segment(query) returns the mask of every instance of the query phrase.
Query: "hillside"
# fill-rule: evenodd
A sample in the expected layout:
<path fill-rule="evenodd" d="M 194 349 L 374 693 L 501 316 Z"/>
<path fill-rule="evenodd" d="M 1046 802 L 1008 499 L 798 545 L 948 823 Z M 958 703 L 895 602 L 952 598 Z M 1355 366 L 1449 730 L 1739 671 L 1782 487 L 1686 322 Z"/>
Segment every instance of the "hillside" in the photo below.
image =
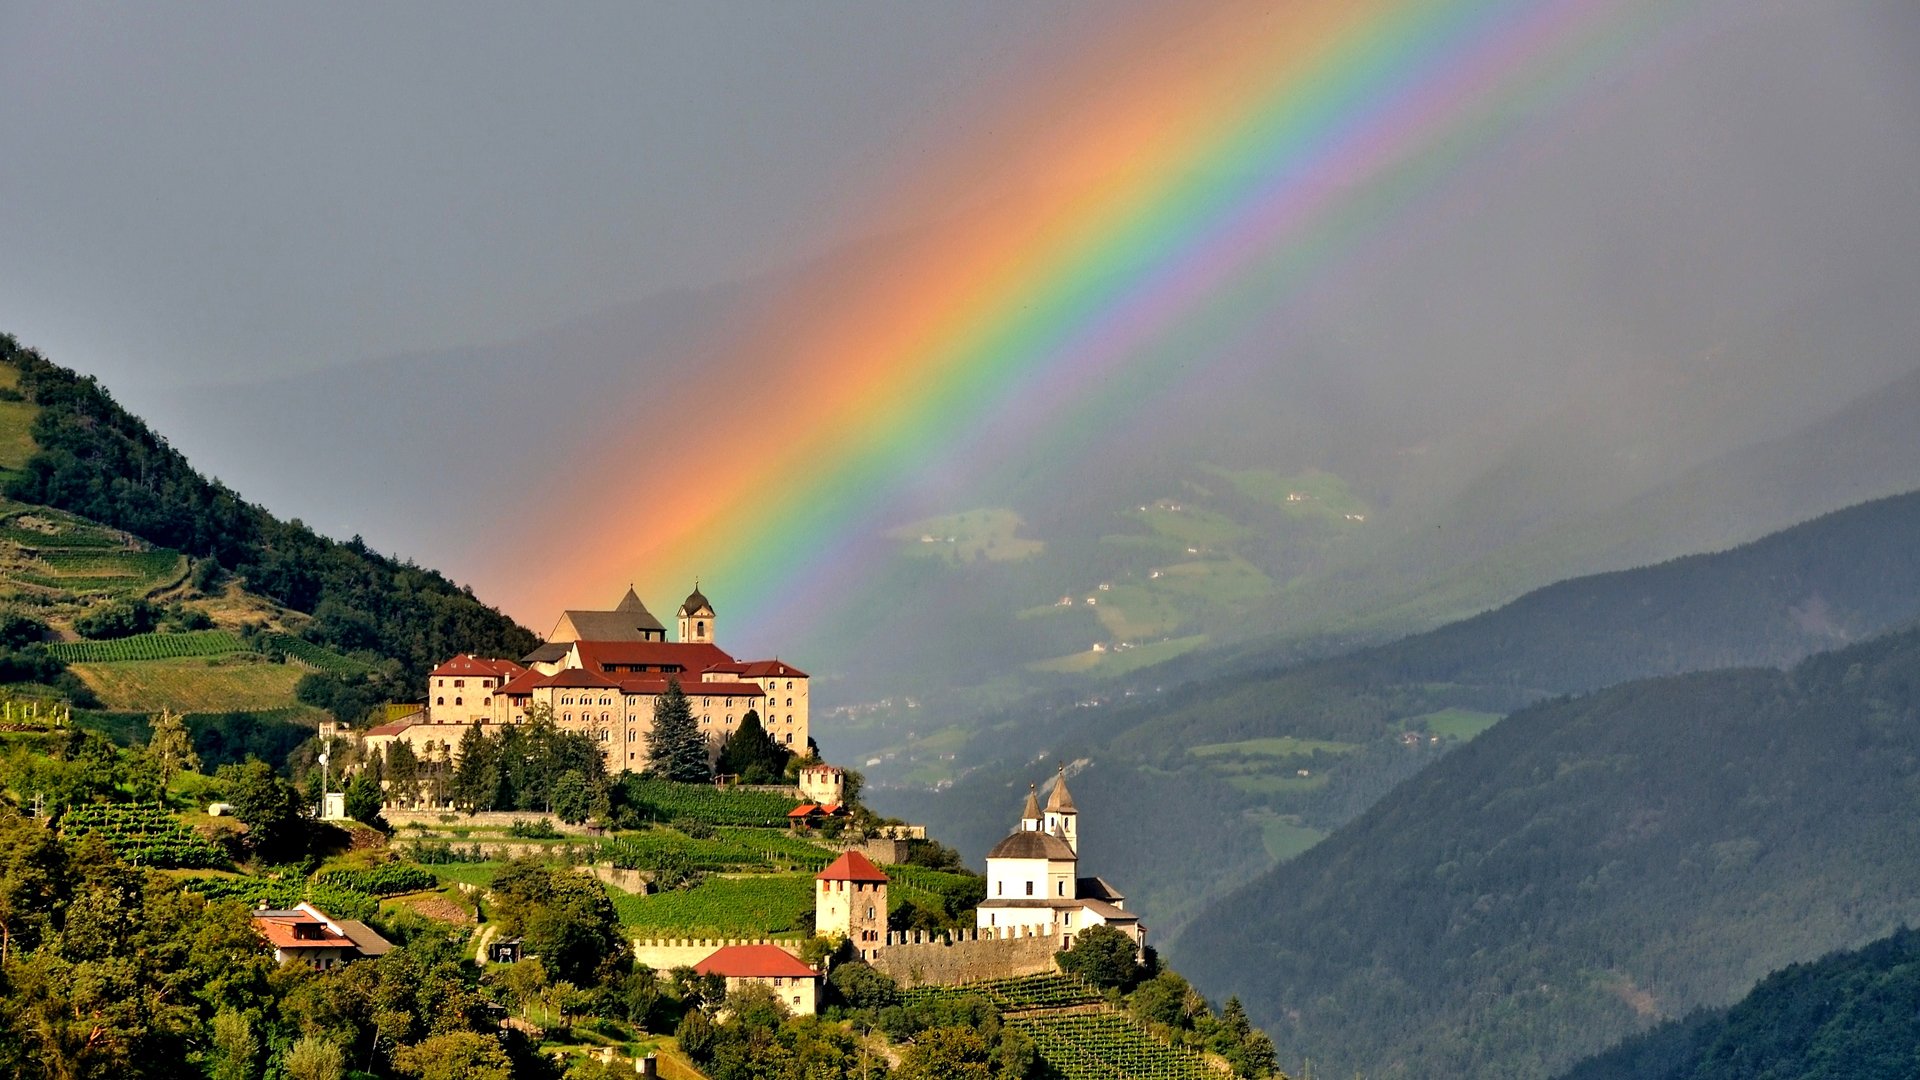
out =
<path fill-rule="evenodd" d="M 1749 667 L 1643 681 L 1524 709 L 1406 783 L 1325 842 L 1209 908 L 1180 941 L 1181 962 L 1212 988 L 1240 993 L 1256 1020 L 1270 1024 L 1285 1059 L 1374 1076 L 1543 1077 L 1661 1018 L 1731 1002 L 1772 969 L 1866 942 L 1920 916 L 1920 819 L 1913 812 L 1920 774 L 1920 631 L 1907 631 L 1806 660 L 1789 671 Z"/>
<path fill-rule="evenodd" d="M 939 824 L 968 850 L 982 850 L 1017 797 L 1017 774 L 1036 754 L 1093 762 L 1075 788 L 1084 804 L 1122 814 L 1142 794 L 1183 811 L 1173 845 L 1120 845 L 1097 853 L 1165 911 L 1161 930 L 1173 931 L 1208 899 L 1204 882 L 1223 892 L 1355 816 L 1399 781 L 1515 708 L 1548 696 L 1584 691 L 1636 678 L 1739 665 L 1784 666 L 1812 653 L 1890 630 L 1920 617 L 1920 496 L 1919 492 L 1851 507 L 1727 551 L 1687 557 L 1645 568 L 1580 578 L 1539 589 L 1493 611 L 1393 643 L 1303 664 L 1190 664 L 1182 683 L 1161 687 L 1142 678 L 1129 692 L 1080 698 L 1034 724 L 1030 712 L 1004 714 L 988 730 L 999 755 L 947 794 L 931 797 L 876 788 L 873 799 Z"/>
<path fill-rule="evenodd" d="M 517 655 L 533 645 L 533 635 L 434 571 L 378 554 L 356 539 L 343 543 L 323 538 L 297 521 L 281 521 L 224 486 L 203 477 L 160 436 L 117 404 L 105 388 L 0 335 L 0 370 L 6 373 L 16 400 L 0 415 L 6 486 L 10 573 L 16 603 L 52 604 L 55 630 L 68 629 L 79 611 L 107 601 L 165 599 L 164 590 L 182 584 L 192 566 L 197 606 L 215 625 L 236 627 L 244 621 L 297 632 L 299 639 L 337 656 L 363 655 L 370 670 L 385 658 L 399 663 L 394 696 L 417 694 L 430 667 L 456 652 L 471 650 Z M 60 515 L 22 513 L 20 508 L 40 506 L 64 512 Z M 229 573 L 239 580 L 239 590 L 220 587 Z M 40 588 L 40 596 L 22 593 L 21 585 Z"/>
<path fill-rule="evenodd" d="M 1739 1003 L 1727 1009 L 1694 1014 L 1634 1038 L 1568 1071 L 1561 1080 L 1743 1080 L 1754 1076 L 1777 1080 L 1904 1080 L 1920 1073 L 1920 932 L 1905 928 L 1861 949 L 1791 966 L 1766 978 Z"/>

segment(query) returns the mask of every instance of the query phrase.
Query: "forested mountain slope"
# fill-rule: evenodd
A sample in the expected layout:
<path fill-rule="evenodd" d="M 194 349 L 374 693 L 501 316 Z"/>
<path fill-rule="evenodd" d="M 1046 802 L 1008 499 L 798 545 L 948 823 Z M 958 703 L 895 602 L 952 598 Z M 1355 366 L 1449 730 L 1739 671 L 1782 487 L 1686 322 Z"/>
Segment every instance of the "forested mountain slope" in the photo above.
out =
<path fill-rule="evenodd" d="M 520 656 L 536 642 L 532 634 L 436 572 L 374 552 L 356 539 L 343 543 L 320 536 L 297 521 L 281 521 L 223 485 L 205 479 L 163 438 L 118 405 L 98 382 L 56 365 L 0 334 L 0 362 L 17 370 L 19 391 L 37 410 L 29 432 L 35 451 L 7 481 L 7 497 L 71 512 L 240 574 L 250 591 L 314 618 L 303 632 L 312 641 L 345 652 L 367 651 L 400 661 L 411 692 L 422 689 L 425 674 L 434 664 L 461 650 Z"/>
<path fill-rule="evenodd" d="M 1004 831 L 1038 755 L 1093 762 L 1074 788 L 1083 803 L 1127 814 L 1140 792 L 1152 791 L 1157 804 L 1184 807 L 1177 846 L 1086 841 L 1112 873 L 1154 906 L 1164 932 L 1172 931 L 1206 899 L 1202 881 L 1222 890 L 1254 875 L 1293 845 L 1349 820 L 1464 734 L 1539 698 L 1663 674 L 1744 665 L 1783 666 L 1815 652 L 1881 633 L 1920 617 L 1920 493 L 1887 498 L 1832 513 L 1737 548 L 1553 584 L 1488 613 L 1396 642 L 1302 665 L 1258 667 L 1251 659 L 1209 671 L 1190 658 L 1183 683 L 1160 690 L 1144 678 L 1131 696 L 1114 695 L 1095 707 L 1067 706 L 1039 724 L 1028 711 L 1004 718 L 993 734 L 1003 761 L 985 766 L 947 793 L 928 797 L 875 790 L 872 797 L 897 811 L 928 819 L 978 854 Z M 1169 948 L 1192 968 L 1176 939 Z"/>
<path fill-rule="evenodd" d="M 1358 1069 L 1373 1077 L 1543 1077 L 1654 1021 L 1733 1001 L 1769 971 L 1874 939 L 1920 916 L 1920 705 L 1920 631 L 1909 630 L 1804 661 L 1789 671 L 1746 667 L 1643 681 L 1524 709 L 1413 778 L 1322 844 L 1213 906 L 1181 940 L 1179 955 L 1211 991 L 1239 993 L 1292 1061 L 1308 1058 L 1328 1074 Z"/>
<path fill-rule="evenodd" d="M 1793 965 L 1766 978 L 1739 1003 L 1726 1010 L 1705 1011 L 1663 1025 L 1587 1061 L 1564 1075 L 1563 1080 L 1898 1080 L 1920 1076 L 1920 932 L 1905 928 L 1857 951 L 1835 954 L 1811 963 Z"/>

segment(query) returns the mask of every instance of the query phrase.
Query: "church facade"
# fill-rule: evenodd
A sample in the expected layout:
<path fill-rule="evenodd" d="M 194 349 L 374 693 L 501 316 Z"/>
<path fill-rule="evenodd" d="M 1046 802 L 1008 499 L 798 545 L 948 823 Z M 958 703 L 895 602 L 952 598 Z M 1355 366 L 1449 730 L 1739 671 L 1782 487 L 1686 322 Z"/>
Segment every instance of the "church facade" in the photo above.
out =
<path fill-rule="evenodd" d="M 1099 876 L 1081 876 L 1078 853 L 1079 814 L 1061 769 L 1043 809 L 1036 788 L 1030 788 L 1018 827 L 992 849 L 987 856 L 987 897 L 977 907 L 977 928 L 1005 937 L 1051 937 L 1065 949 L 1077 934 L 1091 926 L 1108 925 L 1124 933 L 1144 947 L 1146 930 L 1136 915 L 1125 909 L 1125 897 Z"/>
<path fill-rule="evenodd" d="M 382 752 L 389 743 L 405 740 L 417 753 L 456 750 L 463 733 L 476 721 L 485 727 L 523 723 L 536 706 L 545 707 L 562 730 L 585 733 L 601 744 L 609 772 L 644 769 L 655 701 L 677 680 L 714 756 L 750 709 L 756 711 L 766 732 L 783 747 L 805 757 L 809 744 L 809 675 L 780 659 L 740 661 L 715 644 L 716 611 L 697 586 L 676 612 L 678 640 L 668 641 L 666 627 L 652 615 L 632 589 L 610 610 L 565 610 L 543 644 L 517 661 L 462 655 L 437 666 L 429 675 L 427 701 L 421 713 L 370 729 L 363 738 L 369 752 Z"/>

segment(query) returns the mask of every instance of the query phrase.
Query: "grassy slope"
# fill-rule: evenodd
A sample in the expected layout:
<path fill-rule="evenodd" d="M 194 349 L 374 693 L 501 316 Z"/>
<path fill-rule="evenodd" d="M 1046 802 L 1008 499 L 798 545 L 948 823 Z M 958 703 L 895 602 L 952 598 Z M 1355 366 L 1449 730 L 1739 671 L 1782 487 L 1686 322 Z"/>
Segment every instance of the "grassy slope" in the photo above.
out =
<path fill-rule="evenodd" d="M 1328 1072 L 1362 1069 L 1370 1076 L 1541 1077 L 1658 1018 L 1731 1001 L 1770 969 L 1869 940 L 1920 916 L 1911 882 L 1920 871 L 1920 823 L 1911 806 L 1920 785 L 1920 631 L 1809 659 L 1791 673 L 1747 668 L 1646 681 L 1520 712 L 1406 784 L 1334 837 L 1216 906 L 1179 941 L 1181 963 L 1222 992 L 1237 992 L 1293 1058 L 1309 1057 Z"/>

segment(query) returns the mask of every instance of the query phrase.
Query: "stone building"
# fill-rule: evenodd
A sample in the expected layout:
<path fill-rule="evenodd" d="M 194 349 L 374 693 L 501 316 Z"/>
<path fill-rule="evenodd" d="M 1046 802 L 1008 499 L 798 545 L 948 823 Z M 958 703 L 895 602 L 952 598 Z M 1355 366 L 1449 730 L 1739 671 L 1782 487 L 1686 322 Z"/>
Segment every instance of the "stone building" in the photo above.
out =
<path fill-rule="evenodd" d="M 678 609 L 680 641 L 668 641 L 665 628 L 631 589 L 610 611 L 565 610 L 544 643 L 519 661 L 460 656 L 441 665 L 430 674 L 425 712 L 368 730 L 364 742 L 370 754 L 403 739 L 419 753 L 428 745 L 457 747 L 466 729 L 476 721 L 486 726 L 522 723 L 536 706 L 545 706 L 561 729 L 586 733 L 602 744 L 609 772 L 644 769 L 654 705 L 671 680 L 678 682 L 715 757 L 750 708 L 758 712 L 764 729 L 780 745 L 803 757 L 808 753 L 810 729 L 809 675 L 780 659 L 740 661 L 715 644 L 717 617 L 712 604 L 697 587 Z"/>
<path fill-rule="evenodd" d="M 888 876 L 859 851 L 847 851 L 816 876 L 815 932 L 819 935 L 844 937 L 865 955 L 878 948 L 886 937 L 888 913 Z"/>
<path fill-rule="evenodd" d="M 777 946 L 769 944 L 731 945 L 722 947 L 694 966 L 696 974 L 723 976 L 729 995 L 745 985 L 755 984 L 768 986 L 793 1015 L 812 1015 L 817 1011 L 821 978 L 820 973 Z"/>

